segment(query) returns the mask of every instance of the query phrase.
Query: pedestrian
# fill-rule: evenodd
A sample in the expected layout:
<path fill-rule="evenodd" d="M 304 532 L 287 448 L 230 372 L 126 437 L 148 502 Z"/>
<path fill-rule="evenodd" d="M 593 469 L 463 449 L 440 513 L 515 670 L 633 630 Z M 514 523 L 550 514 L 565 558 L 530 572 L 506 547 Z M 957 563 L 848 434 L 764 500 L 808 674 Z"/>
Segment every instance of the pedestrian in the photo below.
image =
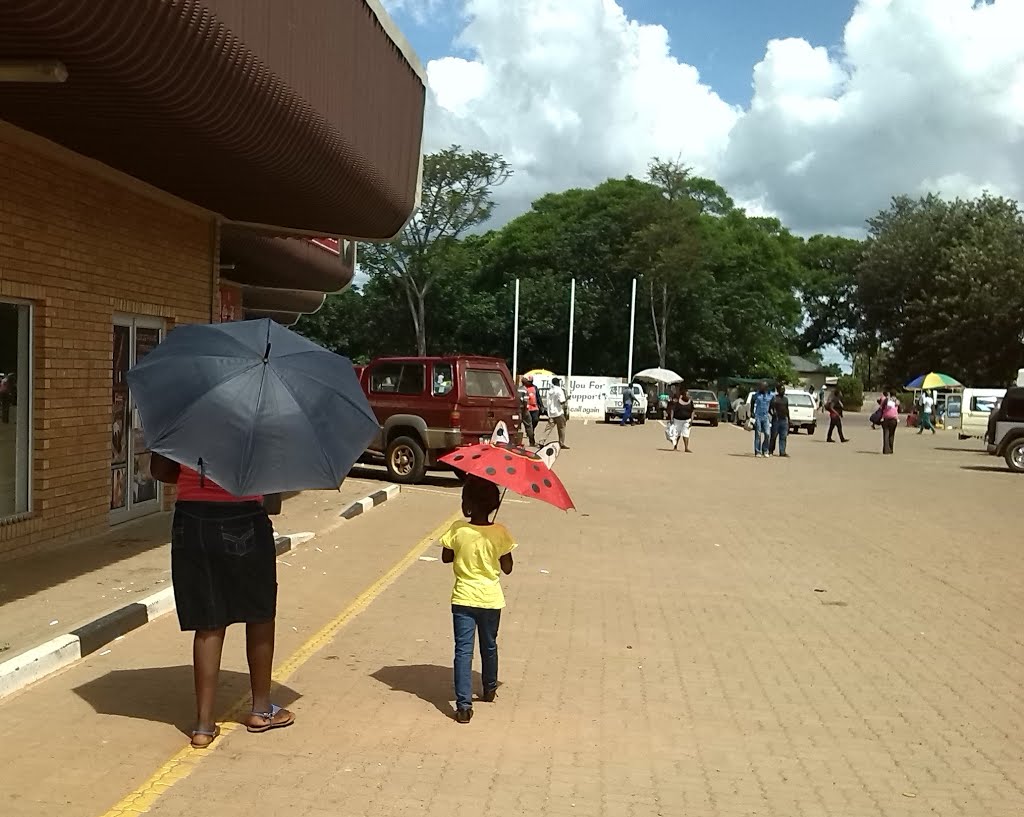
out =
<path fill-rule="evenodd" d="M 191 746 L 200 749 L 208 747 L 219 734 L 214 711 L 223 645 L 228 625 L 240 623 L 246 624 L 246 646 L 253 706 L 243 722 L 249 731 L 260 733 L 294 724 L 294 714 L 273 704 L 270 699 L 275 638 L 277 591 L 275 535 L 262 496 L 234 497 L 203 474 L 155 453 L 151 455 L 151 472 L 158 481 L 177 485 L 177 499 L 172 526 L 171 563 L 176 610 L 182 631 L 194 631 L 193 660 L 197 713 Z"/>
<path fill-rule="evenodd" d="M 623 413 L 620 423 L 621 426 L 632 425 L 633 422 L 632 416 L 634 397 L 631 384 L 625 384 L 622 388 Z"/>
<path fill-rule="evenodd" d="M 667 433 L 669 440 L 672 444 L 672 450 L 677 452 L 680 439 L 684 442 L 684 453 L 692 453 L 690 447 L 690 434 L 694 409 L 694 404 L 688 393 L 687 387 L 681 385 L 675 398 L 668 403 L 669 422 Z"/>
<path fill-rule="evenodd" d="M 529 377 L 525 376 L 521 380 L 521 384 L 518 390 L 518 394 L 520 402 L 520 412 L 522 419 L 524 432 L 526 435 L 530 445 L 536 447 L 535 430 L 535 425 L 533 419 L 533 415 L 529 408 L 529 398 L 530 400 L 529 387 L 527 381 Z"/>
<path fill-rule="evenodd" d="M 887 455 L 893 454 L 895 434 L 899 423 L 899 401 L 891 390 L 885 390 L 880 401 L 883 443 L 882 454 Z"/>
<path fill-rule="evenodd" d="M 754 453 L 756 458 L 767 458 L 769 454 L 770 432 L 771 425 L 770 416 L 770 406 L 772 398 L 768 391 L 767 383 L 763 381 L 759 385 L 757 392 L 752 396 L 751 405 L 751 413 L 754 423 L 753 431 L 754 437 Z"/>
<path fill-rule="evenodd" d="M 534 379 L 532 375 L 525 375 L 523 379 L 527 396 L 527 404 L 526 409 L 530 415 L 535 434 L 540 422 L 540 402 L 539 391 L 534 383 Z"/>
<path fill-rule="evenodd" d="M 935 400 L 928 392 L 924 392 L 921 399 L 921 410 L 919 418 L 919 429 L 918 434 L 922 434 L 926 430 L 930 430 L 934 436 L 936 432 L 933 420 L 933 416 Z"/>
<path fill-rule="evenodd" d="M 822 385 L 819 392 L 817 405 L 819 412 L 825 413 L 826 409 L 826 386 Z"/>
<path fill-rule="evenodd" d="M 850 440 L 844 436 L 843 425 L 843 420 L 844 408 L 842 391 L 838 387 L 833 390 L 832 395 L 826 406 L 829 415 L 830 421 L 826 442 L 834 442 L 833 433 L 837 430 L 841 442 L 845 443 Z"/>
<path fill-rule="evenodd" d="M 482 700 L 489 703 L 495 700 L 498 683 L 498 658 L 497 639 L 501 614 L 505 601 L 500 582 L 500 574 L 511 575 L 514 565 L 512 552 L 517 546 L 507 528 L 490 520 L 500 503 L 499 488 L 495 484 L 470 474 L 462 488 L 462 513 L 469 521 L 456 521 L 441 538 L 442 561 L 453 566 L 455 581 L 451 599 L 455 647 L 454 654 L 454 681 L 457 723 L 468 724 L 473 717 L 472 670 L 475 635 L 479 637 L 482 668 Z"/>
<path fill-rule="evenodd" d="M 562 449 L 568 450 L 570 448 L 566 444 L 566 427 L 568 416 L 568 396 L 562 387 L 560 378 L 554 377 L 551 382 L 552 384 L 547 393 L 547 412 L 549 420 L 557 427 L 558 441 Z"/>
<path fill-rule="evenodd" d="M 790 419 L 788 398 L 785 393 L 785 386 L 779 384 L 776 395 L 772 398 L 769 409 L 771 420 L 771 438 L 769 448 L 770 456 L 775 450 L 777 441 L 780 457 L 788 458 L 787 447 Z"/>

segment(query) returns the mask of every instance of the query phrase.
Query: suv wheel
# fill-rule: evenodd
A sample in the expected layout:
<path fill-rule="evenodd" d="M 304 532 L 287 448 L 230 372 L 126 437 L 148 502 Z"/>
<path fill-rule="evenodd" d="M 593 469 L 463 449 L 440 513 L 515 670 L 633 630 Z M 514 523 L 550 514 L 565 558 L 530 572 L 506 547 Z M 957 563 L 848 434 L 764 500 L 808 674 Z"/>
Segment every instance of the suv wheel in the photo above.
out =
<path fill-rule="evenodd" d="M 420 483 L 426 472 L 426 461 L 424 449 L 418 440 L 405 436 L 395 437 L 388 445 L 386 453 L 386 464 L 389 477 L 397 483 L 406 484 Z"/>
<path fill-rule="evenodd" d="M 1005 460 L 1010 470 L 1019 473 L 1024 473 L 1024 439 L 1017 439 L 1008 446 L 1005 456 Z"/>

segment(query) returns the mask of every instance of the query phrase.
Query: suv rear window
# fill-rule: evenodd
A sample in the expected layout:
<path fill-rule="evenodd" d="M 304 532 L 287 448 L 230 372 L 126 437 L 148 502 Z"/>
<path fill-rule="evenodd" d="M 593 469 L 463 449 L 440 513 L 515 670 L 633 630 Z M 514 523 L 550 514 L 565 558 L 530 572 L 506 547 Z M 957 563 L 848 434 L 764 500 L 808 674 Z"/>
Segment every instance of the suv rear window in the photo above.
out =
<path fill-rule="evenodd" d="M 787 392 L 786 397 L 788 398 L 789 404 L 794 406 L 809 407 L 813 408 L 814 406 L 813 400 L 809 394 L 802 392 Z"/>
<path fill-rule="evenodd" d="M 697 391 L 690 391 L 689 395 L 692 399 L 707 402 L 717 402 L 717 397 L 713 392 L 696 390 Z"/>
<path fill-rule="evenodd" d="M 494 370 L 467 369 L 465 376 L 467 397 L 502 398 L 506 398 L 511 396 L 501 372 Z"/>
<path fill-rule="evenodd" d="M 424 390 L 424 365 L 411 363 L 383 363 L 372 370 L 370 386 L 372 392 L 411 395 L 421 395 Z"/>

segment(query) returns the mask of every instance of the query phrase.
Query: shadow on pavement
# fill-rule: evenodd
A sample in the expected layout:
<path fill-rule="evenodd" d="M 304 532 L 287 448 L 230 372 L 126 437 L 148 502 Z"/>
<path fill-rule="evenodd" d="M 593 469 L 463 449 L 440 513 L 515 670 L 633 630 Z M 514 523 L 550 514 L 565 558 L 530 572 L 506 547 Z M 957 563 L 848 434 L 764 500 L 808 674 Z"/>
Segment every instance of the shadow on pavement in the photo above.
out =
<path fill-rule="evenodd" d="M 965 453 L 979 455 L 987 455 L 987 451 L 974 448 L 943 447 L 939 446 L 934 448 L 934 450 L 948 452 Z"/>
<path fill-rule="evenodd" d="M 117 716 L 173 725 L 186 735 L 190 735 L 195 723 L 195 704 L 192 665 L 180 665 L 114 671 L 78 687 L 73 690 L 99 714 Z M 245 673 L 221 669 L 218 696 L 218 714 L 230 703 L 250 694 L 249 676 Z M 289 707 L 301 696 L 291 688 L 275 685 L 272 699 L 278 706 Z"/>
<path fill-rule="evenodd" d="M 1003 465 L 963 465 L 965 466 L 960 466 L 961 470 L 980 472 L 1001 473 L 1013 475 L 1013 472 Z"/>
<path fill-rule="evenodd" d="M 413 695 L 433 706 L 448 718 L 454 718 L 454 709 L 451 703 L 453 695 L 453 668 L 449 666 L 427 665 L 400 666 L 383 667 L 370 676 L 388 686 L 394 691 Z M 480 674 L 474 670 L 473 675 L 474 690 L 479 691 L 482 685 Z"/>

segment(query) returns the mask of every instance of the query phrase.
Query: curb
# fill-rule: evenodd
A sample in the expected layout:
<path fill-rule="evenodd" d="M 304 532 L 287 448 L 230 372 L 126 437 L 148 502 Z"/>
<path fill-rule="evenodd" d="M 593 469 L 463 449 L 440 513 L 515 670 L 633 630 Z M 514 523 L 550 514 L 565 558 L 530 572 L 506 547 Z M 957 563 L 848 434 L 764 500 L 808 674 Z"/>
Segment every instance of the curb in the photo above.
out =
<path fill-rule="evenodd" d="M 0 700 L 29 685 L 81 659 L 98 651 L 118 638 L 175 609 L 173 587 L 168 587 L 150 596 L 117 609 L 0 663 Z M 398 495 L 401 489 L 396 485 L 392 485 L 356 502 L 339 515 L 344 519 L 351 519 Z M 276 537 L 276 555 L 282 555 L 315 538 L 316 533 L 303 532 Z"/>
<path fill-rule="evenodd" d="M 398 496 L 400 492 L 400 486 L 396 485 L 390 485 L 385 488 L 355 502 L 346 509 L 339 515 L 346 520 L 352 519 L 385 502 Z"/>

